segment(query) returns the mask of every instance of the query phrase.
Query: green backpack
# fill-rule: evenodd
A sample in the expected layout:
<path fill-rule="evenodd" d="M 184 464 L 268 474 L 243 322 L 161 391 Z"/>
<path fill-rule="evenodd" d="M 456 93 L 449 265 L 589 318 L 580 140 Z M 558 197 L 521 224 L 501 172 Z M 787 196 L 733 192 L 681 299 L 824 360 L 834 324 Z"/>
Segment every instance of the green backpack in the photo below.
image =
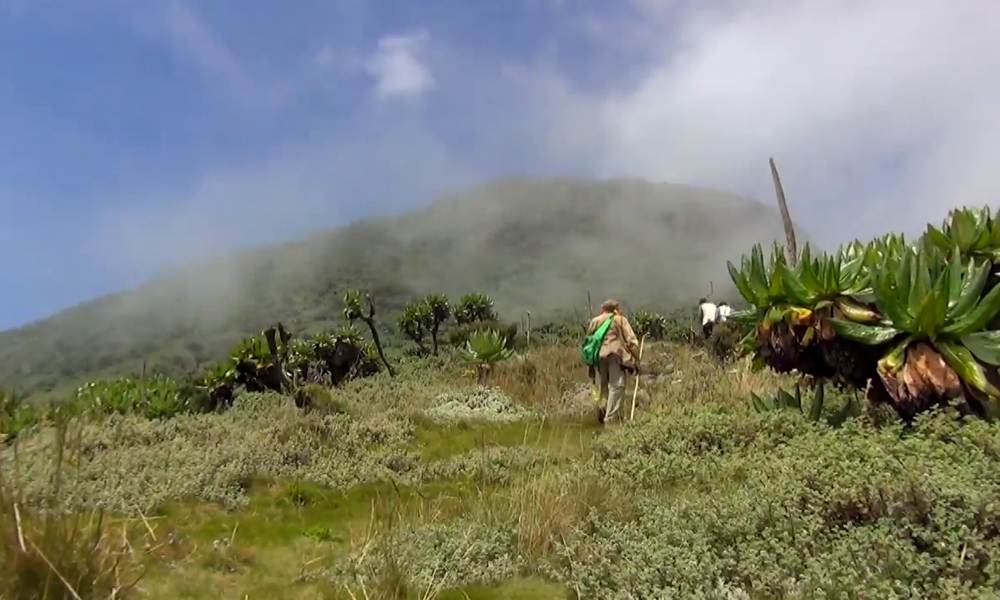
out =
<path fill-rule="evenodd" d="M 614 315 L 612 315 L 607 319 L 590 335 L 586 338 L 581 347 L 581 353 L 584 364 L 589 367 L 598 365 L 600 351 L 606 334 L 614 320 Z"/>

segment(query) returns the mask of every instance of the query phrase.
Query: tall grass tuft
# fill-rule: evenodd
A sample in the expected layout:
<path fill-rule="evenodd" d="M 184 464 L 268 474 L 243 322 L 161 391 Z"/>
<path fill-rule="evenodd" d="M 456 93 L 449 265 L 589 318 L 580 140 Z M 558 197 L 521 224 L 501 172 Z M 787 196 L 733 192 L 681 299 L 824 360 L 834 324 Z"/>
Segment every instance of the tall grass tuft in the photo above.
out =
<path fill-rule="evenodd" d="M 101 513 L 75 514 L 59 508 L 59 490 L 63 483 L 62 472 L 67 446 L 66 426 L 61 424 L 54 430 L 57 437 L 54 461 L 57 466 L 45 499 L 40 505 L 24 506 L 15 474 L 5 471 L 0 461 L 0 600 L 95 600 L 130 598 L 138 579 L 125 529 L 112 527 Z"/>

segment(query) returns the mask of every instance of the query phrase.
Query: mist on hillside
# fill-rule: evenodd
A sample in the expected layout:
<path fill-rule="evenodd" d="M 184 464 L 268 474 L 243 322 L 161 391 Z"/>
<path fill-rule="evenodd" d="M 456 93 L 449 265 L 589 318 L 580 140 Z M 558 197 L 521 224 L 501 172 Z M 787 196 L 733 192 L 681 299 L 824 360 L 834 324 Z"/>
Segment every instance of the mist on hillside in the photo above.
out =
<path fill-rule="evenodd" d="M 499 309 L 508 314 L 530 310 L 539 315 L 564 305 L 567 311 L 583 307 L 587 290 L 595 297 L 615 297 L 627 304 L 677 306 L 711 290 L 732 291 L 725 261 L 738 259 L 754 244 L 783 239 L 775 209 L 721 192 L 628 179 L 597 181 L 569 178 L 517 178 L 505 179 L 452 194 L 423 207 L 401 215 L 361 220 L 339 229 L 280 244 L 263 246 L 195 263 L 117 299 L 119 314 L 158 314 L 157 318 L 205 324 L 225 322 L 255 297 L 283 294 L 284 288 L 322 277 L 324 270 L 348 274 L 354 282 L 381 275 L 365 271 L 372 265 L 392 268 L 394 286 L 419 294 L 442 291 L 452 295 L 480 291 L 496 296 Z M 330 290 L 306 289 L 305 294 L 333 293 L 339 299 L 347 283 Z"/>
<path fill-rule="evenodd" d="M 236 248 L 299 239 L 306 230 L 329 230 L 366 216 L 416 211 L 449 190 L 479 190 L 472 194 L 501 194 L 504 200 L 468 202 L 460 209 L 436 208 L 432 220 L 366 234 L 359 226 L 356 242 L 336 249 L 341 254 L 404 255 L 393 277 L 400 288 L 417 290 L 474 287 L 494 288 L 504 310 L 562 303 L 565 290 L 593 287 L 594 272 L 607 276 L 607 289 L 591 289 L 592 295 L 686 300 L 692 292 L 729 283 L 724 262 L 746 252 L 754 241 L 783 237 L 760 220 L 744 217 L 740 203 L 720 207 L 706 199 L 690 200 L 686 219 L 650 218 L 664 201 L 642 195 L 640 179 L 722 190 L 774 204 L 767 157 L 776 156 L 795 220 L 823 247 L 893 231 L 917 232 L 956 204 L 982 201 L 995 191 L 990 141 L 1000 122 L 990 115 L 999 88 L 975 73 L 989 72 L 1000 54 L 981 51 L 996 42 L 987 27 L 993 8 L 916 10 L 892 0 L 879 3 L 767 3 L 718 12 L 690 2 L 666 12 L 649 2 L 601 31 L 591 51 L 631 78 L 607 77 L 599 87 L 587 86 L 563 65 L 493 64 L 475 51 L 429 35 L 370 48 L 376 65 L 405 64 L 418 68 L 426 85 L 407 97 L 375 97 L 358 108 L 347 130 L 319 121 L 308 136 L 245 163 L 209 165 L 185 187 L 153 191 L 155 201 L 136 206 L 122 201 L 100 218 L 96 232 L 106 265 L 136 278 L 207 255 L 224 255 Z M 185 270 L 167 285 L 122 299 L 131 311 L 180 312 L 209 321 L 234 321 L 252 297 L 279 293 L 277 281 L 331 268 L 332 255 L 320 233 L 310 243 L 289 243 L 284 252 L 262 251 L 254 258 Z M 592 198 L 579 189 L 572 198 L 498 192 L 499 188 L 519 185 L 509 172 L 535 177 L 558 173 L 612 181 L 636 201 L 619 211 L 608 209 L 615 192 Z M 531 270 L 513 262 L 485 270 L 481 262 L 499 253 L 487 247 L 499 241 L 511 249 L 523 244 L 523 256 L 547 256 Z M 649 60 L 636 67 L 609 40 L 631 39 Z M 614 255 L 613 270 L 591 261 L 610 242 L 600 236 L 626 240 Z M 585 224 L 605 219 L 605 231 L 588 237 Z M 556 236 L 560 220 L 585 229 Z M 725 233 L 712 239 L 702 232 L 714 229 Z"/>
<path fill-rule="evenodd" d="M 355 286 L 374 294 L 380 322 L 390 328 L 402 305 L 429 293 L 445 293 L 456 301 L 461 294 L 477 292 L 492 295 L 502 319 L 517 322 L 529 310 L 538 324 L 560 315 L 586 319 L 588 291 L 594 303 L 613 296 L 630 309 L 647 308 L 667 312 L 691 307 L 714 286 L 716 299 L 737 300 L 725 266 L 757 243 L 768 244 L 783 237 L 778 210 L 721 192 L 631 179 L 530 178 L 517 176 L 457 192 L 417 210 L 397 215 L 357 221 L 344 227 L 289 242 L 261 246 L 193 262 L 134 289 L 92 301 L 25 328 L 0 335 L 0 377 L 18 377 L 30 382 L 29 387 L 48 389 L 73 376 L 135 371 L 146 361 L 154 369 L 184 370 L 218 357 L 241 338 L 279 320 L 298 334 L 332 330 L 341 320 L 343 292 Z"/>
<path fill-rule="evenodd" d="M 599 19 L 579 5 L 559 17 L 568 29 L 550 33 L 553 43 L 585 42 L 576 62 L 488 57 L 469 40 L 461 43 L 439 32 L 384 32 L 394 43 L 371 43 L 351 50 L 361 56 L 371 93 L 348 112 L 350 126 L 311 114 L 307 131 L 243 159 L 208 161 L 183 180 L 151 189 L 142 180 L 94 214 L 94 253 L 106 269 L 134 282 L 207 255 L 221 256 L 237 248 L 297 239 L 307 231 L 329 230 L 363 217 L 415 210 L 450 190 L 471 189 L 515 172 L 535 177 L 558 173 L 597 179 L 628 177 L 723 190 L 773 204 L 767 157 L 777 158 L 795 220 L 823 247 L 893 231 L 917 232 L 956 205 L 986 201 L 994 191 L 997 84 L 979 74 L 991 72 L 1000 54 L 986 51 L 998 42 L 989 26 L 997 9 L 983 2 L 964 12 L 930 4 L 917 11 L 900 0 L 870 3 L 796 2 L 717 7 L 714 3 L 634 3 L 613 19 Z M 251 295 L 261 293 L 258 269 L 208 267 L 178 276 L 162 304 L 210 319 L 225 318 Z M 686 249 L 669 246 L 676 230 L 634 215 L 613 216 L 613 224 L 635 245 L 627 268 L 660 268 L 664 251 L 682 255 Z M 728 230 L 712 250 L 701 249 L 677 277 L 726 282 L 725 261 L 746 251 L 759 232 L 747 231 L 744 239 Z M 543 265 L 532 283 L 538 297 L 555 299 L 565 283 L 577 284 L 577 272 Z M 325 268 L 330 256 L 305 246 L 293 261 L 271 268 L 277 272 Z M 385 85 L 389 65 L 408 65 L 423 85 L 411 90 Z M 585 235 L 560 236 L 563 262 L 592 252 Z M 401 287 L 442 277 L 434 265 L 397 273 Z M 565 203 L 528 198 L 516 210 L 526 214 L 566 211 Z M 248 58 L 231 51 L 232 60 L 262 88 L 268 82 Z M 494 206 L 465 210 L 462 217 L 487 228 L 490 212 L 510 209 Z M 373 253 L 397 243 L 388 237 L 365 242 Z M 628 286 L 617 285 L 601 294 L 629 295 Z M 278 122 L 284 115 L 261 113 L 253 119 Z M 739 211 L 705 208 L 718 218 Z M 321 70 L 324 86 L 340 75 Z M 224 37 L 216 32 L 215 47 L 227 48 Z M 171 298 L 181 286 L 188 303 Z M 213 35 L 212 23 L 201 22 L 201 32 Z M 441 230 L 449 223 L 447 210 L 440 212 Z M 150 291 L 128 299 L 159 297 Z"/>
<path fill-rule="evenodd" d="M 238 70 L 241 78 L 213 72 L 204 81 L 253 81 L 252 89 L 287 89 L 288 103 L 239 114 L 253 94 L 240 94 L 240 106 L 211 105 L 234 131 L 279 131 L 256 146 L 227 155 L 193 147 L 188 170 L 164 168 L 148 179 L 122 158 L 97 197 L 80 198 L 80 246 L 61 246 L 66 264 L 40 263 L 34 271 L 80 268 L 136 289 L 103 297 L 0 336 L 0 378 L 26 378 L 42 389 L 81 373 L 92 375 L 138 368 L 146 358 L 183 366 L 216 355 L 235 340 L 279 319 L 300 331 L 334 326 L 345 286 L 357 285 L 375 292 L 383 322 L 405 301 L 429 292 L 490 292 L 504 317 L 516 320 L 522 311 L 583 311 L 587 290 L 595 302 L 611 296 L 631 307 L 687 307 L 714 288 L 717 299 L 734 299 L 726 267 L 757 242 L 783 241 L 766 158 L 775 156 L 800 235 L 830 250 L 843 242 L 893 231 L 916 233 L 956 205 L 986 203 L 995 192 L 998 85 L 984 74 L 1000 64 L 992 30 L 997 8 L 985 2 L 963 11 L 901 2 L 794 2 L 718 7 L 715 3 L 632 3 L 613 19 L 597 19 L 578 4 L 545 39 L 580 50 L 572 59 L 484 55 L 473 41 L 449 38 L 445 29 L 416 36 L 384 31 L 348 53 L 360 58 L 362 91 L 349 103 L 331 90 L 347 79 L 322 64 L 286 65 L 291 80 L 270 80 L 276 67 L 230 48 L 222 32 L 192 9 L 186 22 L 228 61 L 192 61 L 191 38 L 165 36 L 189 67 Z M 394 64 L 420 71 L 416 89 L 385 85 Z M 192 91 L 190 110 L 207 110 L 202 97 Z M 82 298 L 64 285 L 67 304 Z M 36 234 L 40 244 L 61 242 Z"/>

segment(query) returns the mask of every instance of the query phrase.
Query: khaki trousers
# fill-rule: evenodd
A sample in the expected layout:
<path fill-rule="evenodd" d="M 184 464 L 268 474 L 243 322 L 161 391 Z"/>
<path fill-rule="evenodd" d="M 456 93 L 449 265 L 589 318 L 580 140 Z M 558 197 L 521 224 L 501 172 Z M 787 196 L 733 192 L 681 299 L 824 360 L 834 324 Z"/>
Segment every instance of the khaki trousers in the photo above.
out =
<path fill-rule="evenodd" d="M 595 383 L 600 389 L 600 399 L 605 402 L 604 426 L 622 419 L 623 402 L 626 374 L 617 355 L 599 359 L 597 379 Z"/>

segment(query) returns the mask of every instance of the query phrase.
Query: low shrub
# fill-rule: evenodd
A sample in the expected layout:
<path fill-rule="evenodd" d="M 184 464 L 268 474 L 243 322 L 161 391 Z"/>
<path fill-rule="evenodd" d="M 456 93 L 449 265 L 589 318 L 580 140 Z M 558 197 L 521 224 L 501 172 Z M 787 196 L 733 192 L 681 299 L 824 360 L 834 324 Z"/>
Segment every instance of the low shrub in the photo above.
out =
<path fill-rule="evenodd" d="M 599 436 L 593 461 L 569 470 L 559 484 L 545 488 L 533 477 L 514 481 L 511 488 L 486 492 L 456 520 L 418 524 L 392 535 L 398 567 L 422 584 L 445 572 L 450 585 L 495 582 L 516 573 L 536 573 L 558 580 L 582 598 L 659 597 L 743 598 L 754 597 L 815 598 L 868 597 L 941 599 L 995 596 L 1000 582 L 1000 505 L 994 501 L 1000 489 L 1000 429 L 981 421 L 962 422 L 948 410 L 924 417 L 910 430 L 897 423 L 878 428 L 861 416 L 836 429 L 813 423 L 789 410 L 757 415 L 743 403 L 665 405 L 641 422 Z M 572 486 L 575 481 L 600 481 L 604 500 L 589 486 Z M 511 496 L 530 500 L 512 505 Z"/>
<path fill-rule="evenodd" d="M 499 332 L 506 340 L 506 347 L 511 350 L 523 348 L 524 342 L 523 336 L 519 334 L 519 325 L 515 323 L 505 323 L 497 321 L 476 321 L 452 327 L 448 334 L 449 343 L 457 347 L 464 346 L 472 333 L 481 332 L 491 330 Z"/>
<path fill-rule="evenodd" d="M 31 402 L 27 402 L 18 394 L 0 390 L 0 442 L 14 438 L 23 431 L 39 423 L 46 416 L 47 408 Z"/>
<path fill-rule="evenodd" d="M 294 402 L 296 407 L 309 411 L 315 411 L 321 414 L 349 414 L 349 406 L 339 397 L 334 396 L 331 389 L 321 384 L 315 383 L 310 383 L 296 387 L 293 393 Z"/>
<path fill-rule="evenodd" d="M 438 422 L 451 423 L 462 421 L 481 420 L 499 422 L 509 422 L 523 420 L 531 414 L 519 406 L 498 388 L 477 386 L 466 390 L 442 394 L 437 397 L 433 405 L 423 412 L 426 416 Z"/>
<path fill-rule="evenodd" d="M 662 340 L 676 344 L 696 345 L 701 338 L 701 330 L 695 330 L 690 320 L 668 319 L 664 326 Z"/>
<path fill-rule="evenodd" d="M 710 336 L 705 342 L 707 348 L 717 360 L 724 361 L 729 361 L 737 357 L 740 352 L 739 343 L 748 332 L 748 327 L 736 321 L 727 321 L 718 324 L 714 327 Z"/>

